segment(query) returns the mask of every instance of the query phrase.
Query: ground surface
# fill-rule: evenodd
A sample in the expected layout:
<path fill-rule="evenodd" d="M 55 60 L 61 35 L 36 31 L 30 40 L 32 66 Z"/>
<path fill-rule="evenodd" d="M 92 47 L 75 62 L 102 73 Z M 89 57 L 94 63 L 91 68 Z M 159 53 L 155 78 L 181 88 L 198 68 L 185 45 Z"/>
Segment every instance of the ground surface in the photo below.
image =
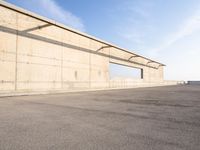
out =
<path fill-rule="evenodd" d="M 72 150 L 148 150 L 200 150 L 200 86 L 187 86 L 178 86 L 132 89 L 107 91 L 85 92 L 50 95 L 30 96 L 12 97 L 0 98 L 0 150 Z"/>

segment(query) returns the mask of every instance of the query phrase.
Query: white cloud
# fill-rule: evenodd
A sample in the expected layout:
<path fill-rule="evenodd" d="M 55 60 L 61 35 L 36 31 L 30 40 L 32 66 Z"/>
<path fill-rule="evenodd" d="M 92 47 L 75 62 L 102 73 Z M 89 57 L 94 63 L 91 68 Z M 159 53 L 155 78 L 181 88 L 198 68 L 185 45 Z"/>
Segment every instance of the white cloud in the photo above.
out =
<path fill-rule="evenodd" d="M 151 11 L 154 5 L 153 6 L 153 2 L 146 0 L 142 1 L 138 0 L 134 1 L 128 0 L 129 1 L 124 1 L 117 7 L 116 11 L 120 11 L 121 12 L 117 12 L 121 14 L 121 19 L 120 17 L 121 22 L 115 25 L 116 26 L 115 28 L 116 32 L 122 39 L 126 41 L 131 42 L 132 46 L 130 47 L 134 47 L 135 50 L 143 45 L 144 45 L 144 41 L 146 36 L 146 34 L 151 27 L 148 23 L 150 18 L 151 18 Z"/>
<path fill-rule="evenodd" d="M 159 58 L 164 61 L 165 60 L 167 67 L 165 73 L 165 75 L 167 79 L 181 80 L 199 80 L 200 78 L 200 72 L 197 68 L 199 67 L 200 63 L 199 59 L 200 51 L 199 47 L 200 45 L 199 41 L 200 25 L 200 11 L 196 11 L 192 16 L 188 18 L 182 23 L 180 23 L 179 29 L 171 34 L 165 38 L 164 42 L 160 44 L 160 46 L 155 49 L 152 49 L 148 52 L 151 56 Z"/>
<path fill-rule="evenodd" d="M 150 11 L 153 7 L 154 3 L 152 1 L 146 0 L 138 0 L 134 1 L 128 0 L 129 1 L 125 1 L 120 5 L 119 9 L 120 7 L 120 11 L 121 10 L 129 12 L 129 15 L 132 14 L 138 15 L 140 18 L 148 18 L 150 15 Z"/>
<path fill-rule="evenodd" d="M 118 35 L 124 39 L 129 41 L 130 42 L 134 42 L 136 44 L 143 44 L 143 40 L 142 40 L 144 35 L 143 33 L 139 31 L 128 25 L 127 26 L 123 28 L 119 27 L 118 27 L 117 31 Z"/>
<path fill-rule="evenodd" d="M 192 16 L 183 22 L 180 26 L 179 30 L 178 30 L 175 32 L 170 34 L 158 48 L 154 49 L 155 52 L 158 52 L 163 50 L 169 47 L 173 44 L 179 40 L 196 32 L 200 30 L 200 11 L 199 11 L 195 13 L 196 14 Z"/>
<path fill-rule="evenodd" d="M 22 3 L 26 6 L 24 7 L 29 7 L 29 9 L 37 13 L 39 12 L 40 14 L 57 21 L 62 23 L 70 27 L 83 31 L 85 31 L 85 28 L 83 23 L 81 19 L 73 14 L 71 12 L 64 9 L 54 0 L 30 0 L 26 1 L 22 1 Z"/>
<path fill-rule="evenodd" d="M 131 10 L 136 13 L 140 16 L 145 18 L 149 17 L 149 13 L 146 9 L 139 7 L 135 7 Z"/>

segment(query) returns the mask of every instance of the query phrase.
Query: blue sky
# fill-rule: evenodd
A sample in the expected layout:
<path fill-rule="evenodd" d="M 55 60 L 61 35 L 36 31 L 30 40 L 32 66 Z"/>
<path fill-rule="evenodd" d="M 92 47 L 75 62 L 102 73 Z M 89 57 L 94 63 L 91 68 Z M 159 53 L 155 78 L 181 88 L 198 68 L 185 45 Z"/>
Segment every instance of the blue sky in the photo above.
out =
<path fill-rule="evenodd" d="M 7 0 L 11 3 L 50 18 L 87 33 L 137 53 L 157 60 L 167 65 L 165 68 L 165 79 L 172 80 L 200 80 L 200 0 L 101 0 L 97 1 L 91 0 L 18 0 Z"/>

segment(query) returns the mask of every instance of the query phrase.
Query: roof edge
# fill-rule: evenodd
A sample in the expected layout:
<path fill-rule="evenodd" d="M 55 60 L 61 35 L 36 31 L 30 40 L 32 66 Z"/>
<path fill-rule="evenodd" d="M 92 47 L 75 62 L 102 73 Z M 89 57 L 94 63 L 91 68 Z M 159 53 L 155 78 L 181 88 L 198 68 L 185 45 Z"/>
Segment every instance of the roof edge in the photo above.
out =
<path fill-rule="evenodd" d="M 7 8 L 18 12 L 34 18 L 51 24 L 74 33 L 88 38 L 92 40 L 94 40 L 103 44 L 113 47 L 117 49 L 133 55 L 135 55 L 145 59 L 153 62 L 158 64 L 162 66 L 166 66 L 166 65 L 154 60 L 148 58 L 137 54 L 133 52 L 132 52 L 120 47 L 105 41 L 93 36 L 83 32 L 77 30 L 67 26 L 54 20 L 48 18 L 37 14 L 33 12 L 27 10 L 23 8 L 17 6 L 13 4 L 6 2 L 2 0 L 0 0 L 0 6 L 6 7 Z"/>

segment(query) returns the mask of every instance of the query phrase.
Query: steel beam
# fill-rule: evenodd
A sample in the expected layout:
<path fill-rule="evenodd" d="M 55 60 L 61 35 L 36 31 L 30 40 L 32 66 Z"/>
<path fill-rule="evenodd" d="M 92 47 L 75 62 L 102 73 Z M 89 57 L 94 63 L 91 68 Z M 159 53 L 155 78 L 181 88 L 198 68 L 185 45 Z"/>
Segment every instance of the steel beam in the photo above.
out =
<path fill-rule="evenodd" d="M 112 47 L 113 46 L 108 45 L 107 46 L 103 46 L 100 48 L 96 50 L 96 52 L 100 51 L 100 50 Z"/>
<path fill-rule="evenodd" d="M 114 45 L 104 41 L 98 39 L 81 32 L 77 31 L 73 29 L 71 29 L 61 24 L 56 22 L 53 20 L 48 19 L 44 17 L 42 17 L 33 13 L 22 9 L 15 6 L 11 4 L 9 4 L 3 1 L 0 1 L 0 6 L 7 8 L 11 10 L 13 10 L 17 12 L 21 13 L 25 15 L 36 19 L 47 23 L 52 25 L 63 29 L 71 32 L 82 36 L 85 37 L 90 38 L 88 39 L 94 40 L 101 43 L 112 47 L 125 52 L 133 55 L 136 55 L 136 54 Z M 147 60 L 151 61 L 152 60 L 143 56 L 138 55 L 136 56 L 138 56 L 146 60 Z M 164 66 L 166 65 L 160 63 L 156 61 L 154 61 L 155 63 L 160 64 Z"/>
<path fill-rule="evenodd" d="M 47 23 L 47 24 L 42 25 L 38 26 L 28 29 L 21 31 L 24 32 L 29 32 L 40 29 L 51 26 L 52 24 Z"/>
<path fill-rule="evenodd" d="M 131 60 L 132 58 L 141 57 L 137 55 L 133 55 L 135 56 L 131 56 L 128 60 Z"/>

